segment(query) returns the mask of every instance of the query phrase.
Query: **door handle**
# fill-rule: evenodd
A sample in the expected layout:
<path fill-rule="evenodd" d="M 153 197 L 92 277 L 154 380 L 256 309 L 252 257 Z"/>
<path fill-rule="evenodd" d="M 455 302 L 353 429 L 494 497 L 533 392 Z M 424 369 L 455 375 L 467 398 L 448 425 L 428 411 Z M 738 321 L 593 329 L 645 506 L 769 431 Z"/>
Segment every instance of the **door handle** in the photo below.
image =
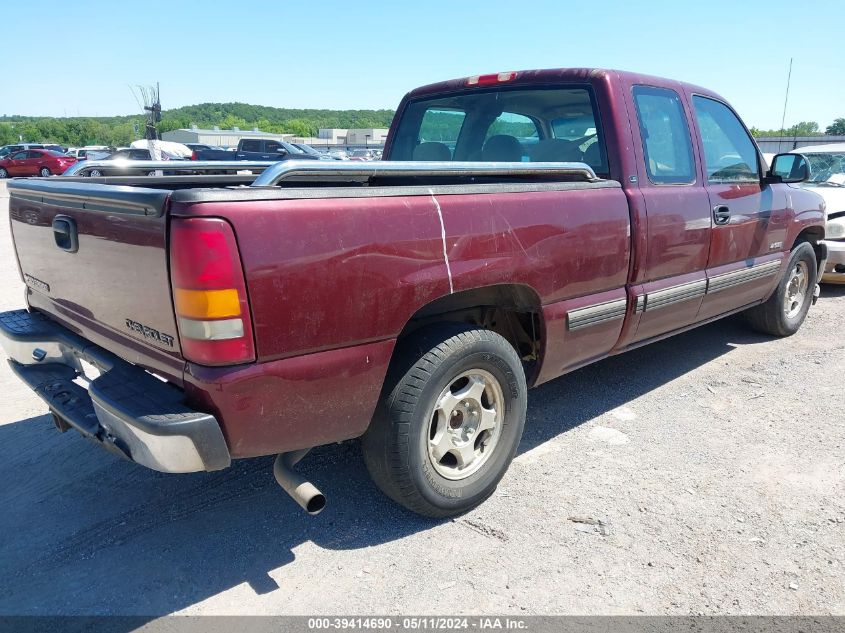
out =
<path fill-rule="evenodd" d="M 73 218 L 63 215 L 56 215 L 52 223 L 55 245 L 62 250 L 73 253 L 78 252 L 78 234 L 76 224 Z"/>
<path fill-rule="evenodd" d="M 728 206 L 724 205 L 716 205 L 713 209 L 713 215 L 714 221 L 716 225 L 724 225 L 730 223 L 731 214 Z"/>

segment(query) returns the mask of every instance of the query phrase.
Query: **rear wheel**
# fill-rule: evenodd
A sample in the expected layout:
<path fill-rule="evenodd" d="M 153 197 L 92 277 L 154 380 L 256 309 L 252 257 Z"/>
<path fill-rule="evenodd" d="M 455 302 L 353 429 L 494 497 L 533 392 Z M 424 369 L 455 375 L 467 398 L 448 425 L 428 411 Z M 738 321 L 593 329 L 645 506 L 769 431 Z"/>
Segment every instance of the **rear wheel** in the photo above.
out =
<path fill-rule="evenodd" d="M 42 177 L 47 177 L 51 175 L 51 171 L 46 167 L 41 167 L 39 171 L 39 175 Z"/>
<path fill-rule="evenodd" d="M 103 176 L 103 173 L 98 169 L 92 169 L 89 173 L 90 178 L 91 177 L 99 177 Z"/>
<path fill-rule="evenodd" d="M 814 289 L 817 282 L 817 263 L 815 252 L 809 243 L 803 241 L 795 247 L 790 255 L 785 272 L 776 289 L 766 302 L 747 311 L 746 315 L 752 327 L 759 331 L 777 336 L 788 336 L 797 332 L 805 319 L 811 305 Z"/>
<path fill-rule="evenodd" d="M 4 179 L 8 178 L 8 173 L 6 169 L 1 167 L 0 168 L 0 179 Z"/>
<path fill-rule="evenodd" d="M 491 495 L 510 464 L 521 438 L 525 418 L 527 388 L 523 368 L 515 350 L 503 337 L 490 331 L 459 325 L 445 325 L 427 329 L 413 336 L 398 349 L 380 404 L 362 443 L 365 461 L 372 478 L 382 491 L 401 505 L 426 516 L 443 517 L 462 513 L 479 504 Z"/>

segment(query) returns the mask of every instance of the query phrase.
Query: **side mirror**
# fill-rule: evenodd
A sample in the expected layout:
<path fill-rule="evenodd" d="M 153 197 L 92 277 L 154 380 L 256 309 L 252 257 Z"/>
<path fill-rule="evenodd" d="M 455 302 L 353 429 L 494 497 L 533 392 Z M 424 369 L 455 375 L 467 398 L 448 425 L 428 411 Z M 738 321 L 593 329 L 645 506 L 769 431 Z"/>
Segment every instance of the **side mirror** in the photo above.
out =
<path fill-rule="evenodd" d="M 807 160 L 803 155 L 794 153 L 782 153 L 774 156 L 771 163 L 771 168 L 766 175 L 766 181 L 773 183 L 798 183 L 806 181 L 810 175 L 809 164 Z"/>
<path fill-rule="evenodd" d="M 288 153 L 288 151 L 284 148 L 279 148 L 276 150 L 279 155 L 287 155 Z"/>

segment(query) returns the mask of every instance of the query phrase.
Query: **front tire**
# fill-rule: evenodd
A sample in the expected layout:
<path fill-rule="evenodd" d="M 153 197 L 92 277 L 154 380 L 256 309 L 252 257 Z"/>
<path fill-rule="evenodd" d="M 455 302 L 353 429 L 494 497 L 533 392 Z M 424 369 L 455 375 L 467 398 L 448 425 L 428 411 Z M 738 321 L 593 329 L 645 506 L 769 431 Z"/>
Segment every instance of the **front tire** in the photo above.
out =
<path fill-rule="evenodd" d="M 447 517 L 465 512 L 481 503 L 493 493 L 515 454 L 523 431 L 527 401 L 526 379 L 519 357 L 507 340 L 494 332 L 463 325 L 447 324 L 424 329 L 400 344 L 373 420 L 362 441 L 365 462 L 374 482 L 390 498 L 414 512 L 431 517 Z"/>
<path fill-rule="evenodd" d="M 791 252 L 785 272 L 776 289 L 766 302 L 747 311 L 746 315 L 749 322 L 755 330 L 775 336 L 789 336 L 797 332 L 804 321 L 811 305 L 818 272 L 815 252 L 810 243 L 801 242 Z"/>

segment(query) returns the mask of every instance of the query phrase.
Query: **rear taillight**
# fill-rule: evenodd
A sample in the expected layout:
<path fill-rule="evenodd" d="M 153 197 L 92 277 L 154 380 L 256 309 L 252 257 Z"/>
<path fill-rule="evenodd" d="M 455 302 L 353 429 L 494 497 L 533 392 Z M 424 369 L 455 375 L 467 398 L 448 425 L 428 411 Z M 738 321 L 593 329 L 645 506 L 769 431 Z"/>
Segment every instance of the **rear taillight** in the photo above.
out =
<path fill-rule="evenodd" d="M 197 159 L 197 155 L 196 151 L 192 151 L 191 157 L 190 160 L 192 160 L 196 161 Z"/>
<path fill-rule="evenodd" d="M 171 282 L 182 351 L 187 360 L 205 365 L 227 365 L 253 361 L 255 357 L 252 327 L 244 277 L 235 236 L 231 227 L 226 221 L 216 218 L 174 218 L 171 224 L 170 252 Z"/>

